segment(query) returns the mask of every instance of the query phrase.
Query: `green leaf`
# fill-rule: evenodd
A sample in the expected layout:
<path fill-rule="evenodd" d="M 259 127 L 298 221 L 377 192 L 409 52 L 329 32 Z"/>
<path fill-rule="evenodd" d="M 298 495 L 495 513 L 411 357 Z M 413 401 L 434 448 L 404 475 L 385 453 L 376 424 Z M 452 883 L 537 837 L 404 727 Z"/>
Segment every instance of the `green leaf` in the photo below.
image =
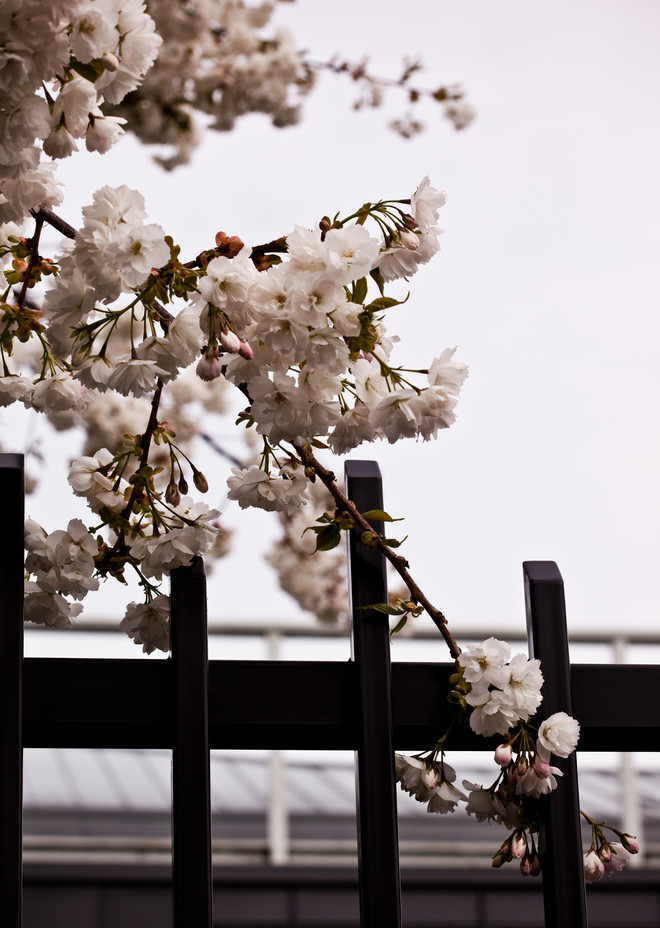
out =
<path fill-rule="evenodd" d="M 81 62 L 75 59 L 71 59 L 70 63 L 70 67 L 88 81 L 94 83 L 105 69 L 104 63 L 99 59 L 95 59 L 87 63 Z"/>
<path fill-rule="evenodd" d="M 390 639 L 404 628 L 407 622 L 409 617 L 409 613 L 405 613 L 398 623 L 391 629 L 390 634 Z"/>
<path fill-rule="evenodd" d="M 399 607 L 384 603 L 370 605 L 359 607 L 361 609 L 367 609 L 379 612 L 380 613 L 395 616 L 393 615 L 401 616 L 405 610 L 403 610 Z"/>
<path fill-rule="evenodd" d="M 316 546 L 315 551 L 331 550 L 339 545 L 341 538 L 341 532 L 335 524 L 331 524 L 320 529 L 317 533 Z"/>
<path fill-rule="evenodd" d="M 384 538 L 383 541 L 385 544 L 392 548 L 397 548 L 403 544 L 407 539 L 408 536 L 406 536 L 401 540 L 390 538 Z"/>
<path fill-rule="evenodd" d="M 372 308 L 378 310 L 387 309 L 396 305 L 403 305 L 409 299 L 409 293 L 405 300 L 397 300 L 391 297 L 387 297 L 383 296 L 372 301 L 367 308 Z"/>
<path fill-rule="evenodd" d="M 367 521 L 379 521 L 386 522 L 403 521 L 403 518 L 392 518 L 386 511 L 379 509 L 373 509 L 361 514 Z"/>
<path fill-rule="evenodd" d="M 379 268 L 375 268 L 370 271 L 370 275 L 377 285 L 381 294 L 381 296 L 384 295 L 384 288 L 385 282 L 384 278 L 380 272 Z"/>
<path fill-rule="evenodd" d="M 367 294 L 368 288 L 367 279 L 364 277 L 354 283 L 352 302 L 359 304 L 363 304 Z"/>

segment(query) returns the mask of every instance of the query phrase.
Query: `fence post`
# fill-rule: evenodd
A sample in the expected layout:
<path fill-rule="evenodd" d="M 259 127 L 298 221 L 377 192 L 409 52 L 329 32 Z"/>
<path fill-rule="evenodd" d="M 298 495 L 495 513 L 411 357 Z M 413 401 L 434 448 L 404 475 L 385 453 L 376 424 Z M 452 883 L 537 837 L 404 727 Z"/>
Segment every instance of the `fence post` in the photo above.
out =
<path fill-rule="evenodd" d="M 212 890 L 209 740 L 208 733 L 208 647 L 206 582 L 204 564 L 200 557 L 195 557 L 190 567 L 179 567 L 171 572 L 171 644 L 174 684 L 172 772 L 173 901 L 174 928 L 212 928 Z"/>
<path fill-rule="evenodd" d="M 348 554 L 352 657 L 356 665 L 359 726 L 356 772 L 356 785 L 361 926 L 365 928 L 401 928 L 399 857 L 392 724 L 389 622 L 385 615 L 363 607 L 387 601 L 385 559 L 380 551 L 368 548 L 361 542 L 359 530 L 349 532 Z M 345 464 L 346 492 L 360 512 L 383 508 L 382 482 L 378 464 L 370 461 L 350 461 Z M 373 521 L 374 531 L 382 532 L 382 523 Z"/>
<path fill-rule="evenodd" d="M 9 928 L 20 928 L 23 907 L 23 624 L 23 531 L 25 504 L 22 454 L 0 454 L 0 485 L 3 499 L 2 528 L 0 535 L 0 589 L 2 593 L 0 612 L 0 705 L 2 709 L 2 724 L 0 728 L 0 898 L 2 902 L 2 923 Z"/>
<path fill-rule="evenodd" d="M 556 792 L 550 796 L 541 798 L 540 848 L 546 928 L 584 928 L 588 925 L 581 834 L 576 756 L 575 751 L 570 757 L 553 759 L 553 763 L 564 772 Z M 572 716 L 572 701 L 569 656 L 563 581 L 557 565 L 550 561 L 530 561 L 523 564 L 529 652 L 530 656 L 540 659 L 544 677 L 543 700 L 539 715 L 544 718 L 563 710 Z"/>
<path fill-rule="evenodd" d="M 24 561 L 23 553 L 24 507 L 23 454 L 0 454 L 0 485 L 3 497 L 3 523 L 0 535 L 0 674 L 0 704 L 2 715 L 0 730 L 0 895 L 3 925 L 7 928 L 20 928 L 22 920 L 22 774 L 23 768 L 22 729 L 23 635 L 23 595 Z"/>

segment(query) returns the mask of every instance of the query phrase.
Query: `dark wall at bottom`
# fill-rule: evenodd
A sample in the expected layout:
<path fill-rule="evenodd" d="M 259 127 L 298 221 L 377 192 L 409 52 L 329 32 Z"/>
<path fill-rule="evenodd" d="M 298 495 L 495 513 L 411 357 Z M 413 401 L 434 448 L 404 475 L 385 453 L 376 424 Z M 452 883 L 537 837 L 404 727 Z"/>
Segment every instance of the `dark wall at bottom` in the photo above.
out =
<path fill-rule="evenodd" d="M 168 868 L 53 865 L 35 865 L 25 867 L 24 928 L 172 928 Z M 222 928 L 359 928 L 357 874 L 353 869 L 304 867 L 240 867 L 223 867 L 214 871 L 214 927 Z M 509 928 L 513 923 L 531 928 L 544 926 L 541 881 L 524 877 L 514 869 L 492 870 L 436 870 L 431 868 L 402 871 L 403 925 L 408 928 Z M 599 928 L 657 928 L 660 924 L 660 869 L 625 871 L 588 888 L 589 922 Z"/>

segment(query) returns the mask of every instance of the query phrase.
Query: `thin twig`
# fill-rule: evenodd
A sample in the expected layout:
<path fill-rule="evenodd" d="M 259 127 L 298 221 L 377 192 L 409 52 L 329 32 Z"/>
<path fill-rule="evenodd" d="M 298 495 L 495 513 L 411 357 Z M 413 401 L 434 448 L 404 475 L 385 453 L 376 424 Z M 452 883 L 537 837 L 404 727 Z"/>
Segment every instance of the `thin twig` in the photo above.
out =
<path fill-rule="evenodd" d="M 66 237 L 74 240 L 77 234 L 75 229 L 68 223 L 49 209 L 41 206 L 38 210 L 30 210 L 31 214 L 37 221 L 46 222 Z"/>

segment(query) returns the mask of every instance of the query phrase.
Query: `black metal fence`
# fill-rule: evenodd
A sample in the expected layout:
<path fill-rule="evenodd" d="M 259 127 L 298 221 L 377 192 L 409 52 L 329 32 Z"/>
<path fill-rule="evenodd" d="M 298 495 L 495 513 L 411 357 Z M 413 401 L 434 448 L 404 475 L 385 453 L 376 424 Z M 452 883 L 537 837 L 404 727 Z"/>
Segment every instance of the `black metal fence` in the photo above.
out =
<path fill-rule="evenodd" d="M 454 664 L 390 663 L 388 618 L 364 607 L 386 600 L 385 564 L 381 554 L 349 539 L 352 659 L 349 663 L 323 662 L 208 661 L 205 575 L 202 560 L 171 572 L 172 649 L 170 661 L 23 658 L 23 476 L 21 455 L 0 455 L 4 524 L 0 544 L 0 713 L 0 897 L 5 928 L 20 928 L 22 913 L 22 747 L 154 747 L 172 750 L 173 907 L 175 928 L 212 928 L 209 749 L 355 749 L 361 925 L 365 928 L 400 928 L 401 910 L 393 750 L 414 745 L 424 748 L 434 743 L 452 711 L 445 700 Z M 543 715 L 563 709 L 581 722 L 580 750 L 660 750 L 660 724 L 651 694 L 660 691 L 660 668 L 648 666 L 569 665 L 562 578 L 554 562 L 527 562 L 524 571 L 530 655 L 541 659 L 545 678 Z M 575 756 L 556 763 L 565 771 L 560 789 L 544 804 L 541 839 L 546 928 L 582 928 L 587 925 Z M 373 461 L 346 464 L 347 493 L 361 512 L 383 507 L 380 469 Z M 451 743 L 456 750 L 489 750 L 495 744 L 464 730 Z"/>

